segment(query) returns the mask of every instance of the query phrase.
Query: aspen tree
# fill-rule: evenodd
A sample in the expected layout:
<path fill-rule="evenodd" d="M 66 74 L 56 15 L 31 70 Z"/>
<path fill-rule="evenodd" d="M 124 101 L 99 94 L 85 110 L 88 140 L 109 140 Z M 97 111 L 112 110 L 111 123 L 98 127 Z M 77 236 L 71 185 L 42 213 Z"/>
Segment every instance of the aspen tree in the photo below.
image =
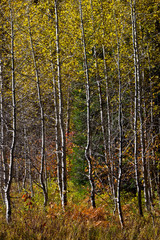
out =
<path fill-rule="evenodd" d="M 0 133 L 1 148 L 0 157 L 0 188 L 2 199 L 4 200 L 3 190 L 4 178 L 4 172 L 3 172 L 5 169 L 3 167 L 5 163 L 4 156 L 4 127 L 3 106 L 3 83 L 2 68 L 3 70 L 2 65 L 2 59 L 0 54 L 0 122 L 1 120 Z"/>
<path fill-rule="evenodd" d="M 134 28 L 134 39 L 135 43 L 136 61 L 137 66 L 136 67 L 137 71 L 137 75 L 138 93 L 138 105 L 140 124 L 140 134 L 141 150 L 142 166 L 143 172 L 143 176 L 144 180 L 143 183 L 144 189 L 144 193 L 146 209 L 149 210 L 150 208 L 149 198 L 148 193 L 148 185 L 147 168 L 145 148 L 144 128 L 144 119 L 143 115 L 142 96 L 142 81 L 140 73 L 139 53 L 138 45 L 137 32 L 136 13 L 136 1 L 134 1 L 134 5 L 133 14 L 134 22 L 132 23 Z"/>
<path fill-rule="evenodd" d="M 101 123 L 101 127 L 103 138 L 104 153 L 105 157 L 105 162 L 109 170 L 110 167 L 108 163 L 107 154 L 107 146 L 106 131 L 104 121 L 104 113 L 102 101 L 102 94 L 100 80 L 99 72 L 98 67 L 97 54 L 96 45 L 94 45 L 94 55 L 95 61 L 96 77 L 95 75 L 97 86 L 99 99 L 100 115 Z M 94 22 L 93 9 L 92 0 L 90 0 L 90 3 L 92 12 L 91 19 L 92 17 L 92 22 L 93 32 L 95 32 Z M 110 176 L 110 173 L 109 174 Z"/>
<path fill-rule="evenodd" d="M 58 91 L 58 109 L 59 119 L 58 117 L 59 122 L 59 126 L 61 138 L 61 167 L 62 167 L 61 171 L 62 177 L 62 197 L 61 195 L 62 206 L 64 209 L 67 204 L 67 179 L 66 160 L 66 144 L 65 129 L 64 124 L 63 107 L 64 109 L 63 102 L 62 86 L 61 75 L 61 69 L 60 56 L 59 37 L 59 27 L 58 8 L 58 2 L 59 1 L 55 0 L 55 20 L 56 38 L 56 44 L 57 62 L 57 73 Z"/>
<path fill-rule="evenodd" d="M 114 172 L 113 165 L 112 151 L 111 138 L 111 120 L 110 107 L 109 90 L 109 84 L 107 70 L 106 57 L 106 53 L 104 41 L 105 37 L 105 25 L 103 5 L 102 0 L 100 1 L 101 7 L 101 15 L 103 27 L 102 29 L 103 39 L 102 49 L 103 53 L 103 59 L 104 71 L 104 75 L 106 87 L 106 97 L 107 115 L 107 123 L 108 143 L 108 150 L 109 162 L 111 166 L 108 167 L 110 167 L 109 171 L 111 175 L 109 179 L 109 180 L 111 187 L 112 192 L 114 200 L 115 200 L 115 206 L 116 204 L 116 193 L 114 184 L 114 180 L 113 176 Z M 116 209 L 116 206 L 115 207 Z"/>
<path fill-rule="evenodd" d="M 91 190 L 91 203 L 92 207 L 96 208 L 95 197 L 95 185 L 93 175 L 91 155 L 91 133 L 90 114 L 90 87 L 89 78 L 88 65 L 86 51 L 86 46 L 84 30 L 83 22 L 82 5 L 81 0 L 79 0 L 79 4 L 80 20 L 82 35 L 83 52 L 84 56 L 84 68 L 86 80 L 86 96 L 87 114 L 87 144 L 85 150 L 85 156 L 88 163 L 88 176 L 90 184 Z"/>
<path fill-rule="evenodd" d="M 57 180 L 60 196 L 61 200 L 62 198 L 62 170 L 61 153 L 61 136 L 59 124 L 59 110 L 58 101 L 57 86 L 56 75 L 55 71 L 55 67 L 52 51 L 52 43 L 50 40 L 50 52 L 51 62 L 52 76 L 53 90 L 54 108 L 54 112 L 55 126 L 54 124 L 55 130 L 55 141 L 56 149 L 57 167 Z M 51 24 L 53 24 L 54 14 L 52 5 L 50 6 L 49 7 L 49 11 L 50 15 L 49 16 L 49 20 L 51 20 Z M 49 6 L 49 2 L 48 0 L 48 4 Z"/>
<path fill-rule="evenodd" d="M 59 124 L 58 112 L 57 95 L 56 83 L 54 73 L 53 71 L 53 88 L 54 104 L 55 120 L 55 135 L 56 149 L 57 165 L 57 177 L 58 185 L 60 193 L 60 197 L 62 198 L 62 165 L 61 161 L 60 146 L 60 141 Z"/>
<path fill-rule="evenodd" d="M 3 168 L 4 174 L 4 195 L 6 210 L 6 220 L 8 224 L 11 220 L 11 209 L 12 211 L 11 205 L 10 192 L 12 183 L 13 175 L 13 174 L 14 154 L 16 141 L 16 98 L 15 93 L 16 95 L 15 88 L 15 66 L 14 39 L 14 33 L 15 35 L 14 28 L 14 24 L 13 11 L 11 3 L 11 1 L 9 1 L 10 18 L 11 34 L 11 64 L 12 82 L 12 140 L 10 148 L 10 154 L 9 171 L 7 175 L 6 165 L 4 162 L 4 170 Z"/>
<path fill-rule="evenodd" d="M 142 215 L 143 215 L 142 209 L 141 190 L 140 182 L 139 178 L 138 159 L 138 154 L 137 150 L 138 146 L 138 141 L 137 137 L 138 133 L 137 124 L 138 115 L 137 117 L 138 111 L 138 80 L 137 69 L 138 65 L 137 61 L 138 59 L 137 52 L 138 48 L 137 50 L 136 31 L 136 24 L 135 5 L 135 0 L 133 1 L 131 0 L 131 7 L 132 25 L 132 36 L 133 42 L 134 60 L 134 71 L 135 83 L 135 87 L 134 106 L 134 153 L 135 171 L 135 176 L 137 189 L 138 197 L 139 214 Z"/>
<path fill-rule="evenodd" d="M 157 180 L 156 182 L 157 177 L 155 173 L 155 156 L 153 148 L 154 144 L 153 126 L 154 125 L 153 112 L 153 84 L 151 74 L 151 65 L 150 60 L 149 47 L 147 43 L 147 52 L 148 58 L 149 72 L 150 88 L 150 120 L 151 124 L 150 127 L 151 143 L 152 148 L 151 152 L 151 156 L 152 156 L 151 160 L 152 161 L 148 160 L 148 168 L 149 184 L 150 198 L 153 199 L 155 187 Z M 151 176 L 151 171 L 153 171 L 153 179 Z M 153 169 L 154 170 L 151 170 L 150 165 L 152 165 Z"/>
<path fill-rule="evenodd" d="M 45 171 L 44 166 L 45 168 L 45 124 L 44 113 L 44 109 L 42 101 L 40 85 L 40 80 L 38 68 L 36 60 L 35 54 L 32 37 L 31 27 L 30 23 L 29 6 L 28 7 L 27 11 L 28 17 L 28 23 L 30 42 L 32 55 L 34 66 L 35 75 L 36 79 L 37 89 L 37 94 L 39 106 L 41 125 L 41 160 L 40 177 L 40 181 L 41 187 L 43 191 L 44 199 L 44 206 L 48 205 L 47 204 L 48 199 L 48 195 L 47 188 L 44 175 Z"/>
<path fill-rule="evenodd" d="M 122 168 L 123 150 L 122 144 L 123 142 L 123 129 L 122 112 L 122 81 L 121 77 L 120 60 L 120 42 L 118 34 L 117 25 L 115 15 L 115 11 L 114 13 L 115 28 L 116 33 L 117 45 L 117 62 L 118 78 L 118 82 L 119 90 L 118 88 L 119 100 L 118 116 L 118 120 L 119 138 L 119 163 L 118 170 L 117 187 L 117 205 L 119 217 L 120 222 L 122 229 L 124 226 L 124 222 L 122 213 L 121 200 L 121 186 L 122 172 Z"/>

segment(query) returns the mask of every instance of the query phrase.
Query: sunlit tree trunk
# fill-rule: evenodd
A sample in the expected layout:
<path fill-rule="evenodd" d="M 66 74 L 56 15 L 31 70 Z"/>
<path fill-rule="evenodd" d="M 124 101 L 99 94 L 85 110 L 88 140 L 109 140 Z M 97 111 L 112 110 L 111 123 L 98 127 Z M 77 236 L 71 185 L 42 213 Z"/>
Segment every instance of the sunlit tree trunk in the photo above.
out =
<path fill-rule="evenodd" d="M 35 73 L 37 88 L 37 94 L 39 105 L 40 114 L 41 120 L 41 160 L 40 177 L 40 183 L 43 191 L 44 199 L 44 206 L 48 205 L 47 204 L 48 198 L 48 194 L 45 181 L 45 127 L 44 112 L 43 105 L 41 97 L 40 82 L 39 78 L 39 74 L 36 60 L 35 55 L 34 47 L 33 44 L 31 28 L 30 24 L 30 20 L 29 11 L 28 14 L 28 21 L 29 33 L 31 48 L 33 60 Z"/>
<path fill-rule="evenodd" d="M 11 204 L 10 193 L 13 176 L 13 170 L 14 158 L 14 154 L 16 139 L 16 105 L 15 86 L 15 66 L 14 47 L 14 33 L 13 16 L 11 3 L 9 0 L 10 16 L 11 35 L 11 64 L 12 82 L 12 140 L 10 150 L 10 156 L 9 171 L 8 176 L 9 177 L 5 176 L 4 196 L 5 200 L 6 212 L 6 221 L 9 223 L 11 220 Z M 7 175 L 7 171 L 5 171 L 4 174 Z"/>
<path fill-rule="evenodd" d="M 137 188 L 138 198 L 139 214 L 142 215 L 143 215 L 142 208 L 141 191 L 140 183 L 139 178 L 138 160 L 138 154 L 137 149 L 138 151 L 138 146 L 137 131 L 138 133 L 137 126 L 137 121 L 138 115 L 137 117 L 138 111 L 138 83 L 137 66 L 137 53 L 136 36 L 136 32 L 135 25 L 136 21 L 135 16 L 135 0 L 134 1 L 134 2 L 131 0 L 131 7 L 132 25 L 132 34 L 133 42 L 134 60 L 134 68 L 135 84 L 135 88 L 134 105 L 134 154 L 135 168 L 135 172 L 136 184 Z"/>
<path fill-rule="evenodd" d="M 121 77 L 120 60 L 120 43 L 118 33 L 117 25 L 116 21 L 115 12 L 114 13 L 114 18 L 116 31 L 117 45 L 117 61 L 118 79 L 118 85 L 119 89 L 118 93 L 119 97 L 119 103 L 118 120 L 119 138 L 119 163 L 118 170 L 117 187 L 117 205 L 119 217 L 120 222 L 122 229 L 124 226 L 124 222 L 122 213 L 121 200 L 121 185 L 122 171 L 122 167 L 123 149 L 122 143 L 123 139 L 123 129 L 122 112 L 122 82 Z"/>
<path fill-rule="evenodd" d="M 95 186 L 92 169 L 91 149 L 91 133 L 90 114 L 90 89 L 89 78 L 88 65 L 86 51 L 86 46 L 84 30 L 83 22 L 82 5 L 81 0 L 79 0 L 80 22 L 81 21 L 82 40 L 84 56 L 84 68 L 86 80 L 86 96 L 87 114 L 87 144 L 85 150 L 85 156 L 88 163 L 88 176 L 90 184 L 91 190 L 91 203 L 92 207 L 96 208 L 95 197 Z"/>
<path fill-rule="evenodd" d="M 58 111 L 57 96 L 56 83 L 55 78 L 53 75 L 53 88 L 54 100 L 54 104 L 55 120 L 55 137 L 56 149 L 57 165 L 57 178 L 58 184 L 60 195 L 61 199 L 62 197 L 62 166 L 61 162 L 60 145 L 60 137 L 59 128 Z M 54 74 L 54 72 L 52 73 Z"/>
<path fill-rule="evenodd" d="M 119 166 L 118 171 L 117 188 L 117 204 L 119 215 L 120 222 L 123 229 L 124 224 L 123 220 L 121 204 L 121 187 L 122 169 L 122 161 L 123 155 L 122 150 L 123 152 L 122 145 L 123 137 L 122 114 L 122 93 L 121 76 L 120 69 L 119 52 L 119 42 L 118 45 L 118 57 L 117 61 L 118 69 L 119 89 L 119 115 L 118 119 L 119 125 Z"/>
<path fill-rule="evenodd" d="M 151 156 L 151 157 L 148 161 L 148 171 L 149 181 L 150 187 L 149 185 L 151 196 L 152 201 L 154 197 L 154 193 L 156 185 L 159 187 L 157 184 L 156 167 L 155 161 L 154 146 L 154 127 L 153 110 L 153 84 L 151 74 L 151 69 L 150 56 L 148 46 L 147 47 L 148 59 L 149 71 L 150 89 L 150 124 L 150 138 L 147 140 L 149 141 L 151 137 L 151 151 L 150 149 L 149 153 Z"/>
<path fill-rule="evenodd" d="M 105 46 L 103 42 L 102 46 L 103 55 L 104 73 L 105 80 L 106 86 L 106 96 L 107 114 L 107 125 L 108 147 L 108 155 L 109 159 L 108 164 L 109 162 L 109 169 L 108 167 L 109 173 L 109 182 L 110 186 L 113 196 L 113 197 L 115 201 L 115 206 L 116 204 L 116 195 L 114 183 L 114 176 L 113 178 L 114 171 L 113 162 L 112 153 L 111 136 L 111 124 L 110 107 L 109 93 L 108 78 L 107 72 L 106 55 Z M 101 0 L 101 11 L 103 27 L 103 40 L 104 42 L 105 36 L 105 22 L 104 20 L 103 5 Z M 116 206 L 115 207 L 116 209 Z"/>
<path fill-rule="evenodd" d="M 58 2 L 59 1 L 55 0 L 55 19 L 56 37 L 56 44 L 57 62 L 57 72 L 58 90 L 58 98 L 59 107 L 58 111 L 59 115 L 59 125 L 61 137 L 61 155 L 62 173 L 62 206 L 64 209 L 67 204 L 67 179 L 66 160 L 66 147 L 65 128 L 64 124 L 63 107 L 64 109 L 63 102 L 62 87 L 61 74 L 60 57 L 59 38 L 59 27 L 58 8 Z"/>
<path fill-rule="evenodd" d="M 4 127 L 3 110 L 3 84 L 2 67 L 2 63 L 1 54 L 0 56 L 0 124 L 1 122 L 0 131 L 0 145 L 1 143 L 0 150 L 0 189 L 2 198 L 4 201 L 3 187 L 4 181 L 5 183 L 4 179 L 5 181 L 4 174 L 5 176 L 4 171 L 5 170 L 3 166 L 4 166 L 5 162 L 4 157 Z"/>
<path fill-rule="evenodd" d="M 61 140 L 59 124 L 59 115 L 58 102 L 57 89 L 57 85 L 55 73 L 55 67 L 54 60 L 52 54 L 52 44 L 50 40 L 50 48 L 51 62 L 51 66 L 53 77 L 53 90 L 54 106 L 54 110 L 55 126 L 55 140 L 56 150 L 57 168 L 57 180 L 60 196 L 61 200 L 62 198 L 62 170 L 61 153 L 61 148 L 60 150 Z M 49 12 L 50 10 L 50 18 L 52 21 L 53 24 L 54 14 L 53 16 L 53 11 L 50 7 Z"/>

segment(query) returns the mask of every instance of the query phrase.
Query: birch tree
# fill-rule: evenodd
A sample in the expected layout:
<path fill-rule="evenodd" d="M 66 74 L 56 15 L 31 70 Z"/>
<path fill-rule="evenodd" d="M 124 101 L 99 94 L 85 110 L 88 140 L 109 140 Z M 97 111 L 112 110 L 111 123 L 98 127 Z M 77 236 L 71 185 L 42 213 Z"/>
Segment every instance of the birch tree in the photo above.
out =
<path fill-rule="evenodd" d="M 113 164 L 112 153 L 111 136 L 111 121 L 110 106 L 109 89 L 109 83 L 107 71 L 106 57 L 105 42 L 104 44 L 105 36 L 105 25 L 103 5 L 102 1 L 100 1 L 101 6 L 101 10 L 102 26 L 102 31 L 103 37 L 102 35 L 103 41 L 102 47 L 103 55 L 103 59 L 104 71 L 104 75 L 106 87 L 106 95 L 107 119 L 107 125 L 108 147 L 108 153 L 110 166 L 109 171 L 111 176 L 110 177 L 109 181 L 111 181 L 111 188 L 114 200 L 116 197 L 114 182 L 114 178 L 113 177 L 114 173 Z M 116 205 L 116 200 L 115 203 Z"/>
<path fill-rule="evenodd" d="M 10 149 L 10 154 L 9 171 L 7 175 L 6 164 L 6 162 L 5 161 L 3 165 L 4 179 L 4 195 L 6 211 L 6 220 L 8 224 L 11 220 L 11 210 L 12 210 L 11 206 L 11 202 L 10 193 L 13 177 L 13 169 L 14 159 L 14 155 L 16 140 L 16 100 L 15 81 L 15 62 L 14 43 L 14 34 L 15 36 L 14 27 L 14 22 L 13 11 L 11 1 L 9 1 L 10 21 L 11 34 L 10 32 L 11 40 L 11 53 L 10 51 L 11 57 L 11 71 L 12 81 L 11 79 L 12 85 L 12 91 L 11 89 L 12 95 L 12 131 L 11 129 L 12 135 L 12 139 Z"/>
<path fill-rule="evenodd" d="M 37 95 L 39 106 L 40 115 L 41 125 L 41 159 L 40 176 L 40 181 L 41 187 L 43 191 L 44 199 L 44 206 L 48 205 L 47 204 L 48 198 L 48 194 L 45 179 L 44 175 L 45 173 L 45 126 L 44 111 L 41 94 L 40 84 L 40 80 L 38 68 L 36 60 L 36 58 L 33 44 L 32 35 L 30 22 L 29 7 L 29 5 L 27 10 L 28 20 L 28 26 L 30 41 L 32 55 L 34 66 L 35 75 L 37 87 Z"/>
<path fill-rule="evenodd" d="M 83 52 L 84 58 L 84 69 L 86 81 L 86 97 L 87 115 L 87 144 L 85 150 L 85 156 L 88 163 L 88 176 L 90 184 L 91 190 L 91 203 L 92 207 L 96 208 L 95 197 L 95 186 L 92 169 L 91 150 L 91 133 L 90 114 L 90 90 L 89 75 L 87 58 L 86 51 L 86 44 L 84 30 L 83 22 L 82 5 L 81 0 L 79 0 L 79 5 L 80 19 L 82 35 Z"/>
<path fill-rule="evenodd" d="M 134 106 L 134 153 L 135 171 L 136 184 L 137 188 L 138 198 L 139 214 L 142 215 L 143 215 L 142 209 L 141 190 L 140 182 L 139 178 L 138 159 L 138 151 L 137 153 L 138 147 L 138 141 L 137 137 L 138 133 L 137 125 L 138 113 L 138 76 L 139 78 L 138 71 L 138 53 L 136 37 L 136 22 L 135 7 L 135 3 L 137 2 L 131 0 L 131 7 L 132 25 L 132 36 L 133 42 L 134 60 L 134 71 L 135 83 L 135 87 Z"/>
<path fill-rule="evenodd" d="M 59 41 L 59 25 L 58 8 L 59 4 L 57 0 L 55 0 L 54 5 L 55 3 L 55 20 L 56 38 L 56 45 L 57 63 L 57 74 L 58 92 L 58 110 L 59 118 L 58 116 L 59 125 L 61 140 L 61 168 L 62 190 L 62 194 L 61 196 L 62 206 L 64 209 L 67 204 L 67 179 L 66 160 L 66 142 L 65 133 L 64 118 L 63 113 L 64 109 L 63 102 L 62 85 L 61 74 L 60 52 Z"/>

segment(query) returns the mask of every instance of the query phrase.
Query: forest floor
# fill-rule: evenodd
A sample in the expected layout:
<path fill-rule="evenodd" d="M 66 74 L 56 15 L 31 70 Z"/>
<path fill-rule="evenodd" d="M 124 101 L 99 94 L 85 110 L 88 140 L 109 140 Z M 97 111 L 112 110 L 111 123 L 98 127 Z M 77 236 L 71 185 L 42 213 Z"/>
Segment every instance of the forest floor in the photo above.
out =
<path fill-rule="evenodd" d="M 113 212 L 114 207 L 112 201 L 107 193 L 96 196 L 97 209 L 90 207 L 89 195 L 85 189 L 78 192 L 74 192 L 74 189 L 70 189 L 68 196 L 68 205 L 65 211 L 62 210 L 58 198 L 58 191 L 50 185 L 49 194 L 49 204 L 44 210 L 43 205 L 43 194 L 35 191 L 34 199 L 30 197 L 29 193 L 24 191 L 16 194 L 12 194 L 12 222 L 8 225 L 5 220 L 5 210 L 1 201 L 0 204 L 0 240 L 31 240 L 29 239 L 46 240 L 50 239 L 57 240 L 113 240 L 111 239 L 118 240 L 122 239 L 125 240 L 145 240 L 160 239 L 160 207 L 159 202 L 155 200 L 153 212 L 146 212 L 144 209 L 144 216 L 140 217 L 137 211 L 137 197 L 128 193 L 122 193 L 122 208 L 125 226 L 124 229 L 121 229 L 118 217 L 117 210 L 114 215 Z"/>

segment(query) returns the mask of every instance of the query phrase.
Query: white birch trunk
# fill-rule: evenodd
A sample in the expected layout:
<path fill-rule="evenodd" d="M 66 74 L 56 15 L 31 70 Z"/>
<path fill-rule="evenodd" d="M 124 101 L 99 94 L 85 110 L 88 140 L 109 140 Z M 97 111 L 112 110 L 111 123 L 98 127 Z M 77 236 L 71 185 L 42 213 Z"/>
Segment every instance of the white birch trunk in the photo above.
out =
<path fill-rule="evenodd" d="M 118 119 L 119 125 L 119 166 L 118 171 L 117 188 L 117 204 L 119 216 L 120 221 L 122 229 L 124 227 L 124 223 L 122 214 L 121 201 L 121 186 L 122 168 L 122 161 L 123 155 L 122 150 L 123 152 L 122 145 L 123 137 L 122 114 L 122 98 L 121 93 L 122 89 L 121 78 L 120 68 L 119 51 L 119 43 L 118 38 L 117 36 L 117 41 L 118 41 L 117 45 L 118 57 L 117 61 L 118 71 L 119 89 L 119 115 Z"/>
<path fill-rule="evenodd" d="M 61 153 L 60 148 L 61 142 L 60 138 L 61 138 L 60 134 L 59 123 L 59 115 L 58 104 L 57 87 L 55 76 L 55 67 L 52 59 L 51 66 L 52 71 L 53 75 L 53 92 L 54 104 L 54 108 L 55 126 L 55 139 L 56 149 L 57 167 L 57 180 L 60 196 L 61 200 L 62 198 L 62 168 L 61 157 Z M 53 12 L 50 8 L 51 19 L 55 19 L 53 17 Z M 52 57 L 52 53 L 51 42 L 50 43 L 50 51 L 51 59 Z"/>
<path fill-rule="evenodd" d="M 31 48 L 33 61 L 34 63 L 34 67 L 36 80 L 37 88 L 37 94 L 39 105 L 41 125 L 41 160 L 40 177 L 40 183 L 43 191 L 44 199 L 44 206 L 48 205 L 47 204 L 48 198 L 48 193 L 46 187 L 44 173 L 45 175 L 45 128 L 44 123 L 45 125 L 44 115 L 44 111 L 41 96 L 40 86 L 39 77 L 38 69 L 36 60 L 35 55 L 32 38 L 32 35 L 30 23 L 29 11 L 28 14 L 28 21 L 29 33 Z"/>
<path fill-rule="evenodd" d="M 133 42 L 134 60 L 134 66 L 135 74 L 134 72 L 135 78 L 135 88 L 134 105 L 134 153 L 135 171 L 135 175 L 137 189 L 138 197 L 139 215 L 143 215 L 142 208 L 141 193 L 141 189 L 139 179 L 138 161 L 137 146 L 138 148 L 137 133 L 137 123 L 138 101 L 138 88 L 137 71 L 137 50 L 135 38 L 135 0 L 134 1 L 134 2 L 131 0 L 131 7 L 132 25 L 132 34 Z"/>
<path fill-rule="evenodd" d="M 0 57 L 0 120 L 1 124 L 0 129 L 0 139 L 1 143 L 0 156 L 0 187 L 1 195 L 4 202 L 3 187 L 5 180 L 4 175 L 5 177 L 4 170 L 5 170 L 4 167 L 4 160 L 5 162 L 4 157 L 4 129 L 3 112 L 3 82 L 2 69 L 2 65 L 1 54 Z"/>
<path fill-rule="evenodd" d="M 85 156 L 88 163 L 88 176 L 90 184 L 91 190 L 91 203 L 92 207 L 96 208 L 95 199 L 95 185 L 92 170 L 91 150 L 91 133 L 90 116 L 90 89 L 89 78 L 88 67 L 86 51 L 86 46 L 85 39 L 83 22 L 82 7 L 81 0 L 79 0 L 79 6 L 80 16 L 81 26 L 82 36 L 82 40 L 84 55 L 84 68 L 86 79 L 86 96 L 87 114 L 87 144 L 85 150 Z"/>
<path fill-rule="evenodd" d="M 59 190 L 61 199 L 62 199 L 62 166 L 61 162 L 60 145 L 60 140 L 59 127 L 58 110 L 57 98 L 56 83 L 54 75 L 53 77 L 53 87 L 54 103 L 55 119 L 55 135 L 56 149 L 57 165 L 57 178 Z"/>
<path fill-rule="evenodd" d="M 67 179 L 66 160 L 66 145 L 65 130 L 64 126 L 63 107 L 63 100 L 62 89 L 61 74 L 60 61 L 60 57 L 59 38 L 59 28 L 58 9 L 58 2 L 59 1 L 55 0 L 55 19 L 56 37 L 56 43 L 57 61 L 57 74 L 58 88 L 59 106 L 59 112 L 58 110 L 59 116 L 59 125 L 61 137 L 61 155 L 62 173 L 62 206 L 64 209 L 67 204 Z"/>
<path fill-rule="evenodd" d="M 119 217 L 120 223 L 122 229 L 124 226 L 124 222 L 122 213 L 121 202 L 121 185 L 122 171 L 122 167 L 123 149 L 122 145 L 123 137 L 123 130 L 122 113 L 122 87 L 121 78 L 120 61 L 120 46 L 118 33 L 116 20 L 115 16 L 115 12 L 114 14 L 114 18 L 116 30 L 117 46 L 117 65 L 118 75 L 119 93 L 119 105 L 118 120 L 119 138 L 119 163 L 118 170 L 117 187 L 117 205 Z"/>
<path fill-rule="evenodd" d="M 12 141 L 10 149 L 10 158 L 9 169 L 8 178 L 5 176 L 5 181 L 7 178 L 7 182 L 5 184 L 4 190 L 4 194 L 6 210 L 6 220 L 8 224 L 11 220 L 11 204 L 10 195 L 11 185 L 13 177 L 13 170 L 14 158 L 14 154 L 16 139 L 16 106 L 15 87 L 15 72 L 14 53 L 14 33 L 13 18 L 11 2 L 9 1 L 10 12 L 10 16 L 11 34 L 11 59 L 12 85 Z M 5 172 L 5 174 L 6 176 L 7 172 Z"/>
<path fill-rule="evenodd" d="M 106 96 L 107 114 L 107 123 L 108 143 L 108 154 L 109 158 L 108 165 L 109 174 L 108 178 L 110 187 L 112 192 L 113 197 L 115 201 L 115 206 L 116 204 L 116 196 L 114 183 L 114 179 L 113 174 L 114 176 L 114 170 L 112 154 L 111 137 L 111 124 L 110 107 L 109 92 L 108 79 L 107 70 L 106 57 L 105 46 L 103 42 L 102 46 L 103 55 L 104 73 L 105 80 L 106 86 Z M 105 31 L 104 26 L 105 26 L 103 10 L 103 5 L 101 0 L 101 11 L 103 27 L 103 40 L 104 42 L 105 36 Z M 116 209 L 116 206 L 115 207 Z"/>

